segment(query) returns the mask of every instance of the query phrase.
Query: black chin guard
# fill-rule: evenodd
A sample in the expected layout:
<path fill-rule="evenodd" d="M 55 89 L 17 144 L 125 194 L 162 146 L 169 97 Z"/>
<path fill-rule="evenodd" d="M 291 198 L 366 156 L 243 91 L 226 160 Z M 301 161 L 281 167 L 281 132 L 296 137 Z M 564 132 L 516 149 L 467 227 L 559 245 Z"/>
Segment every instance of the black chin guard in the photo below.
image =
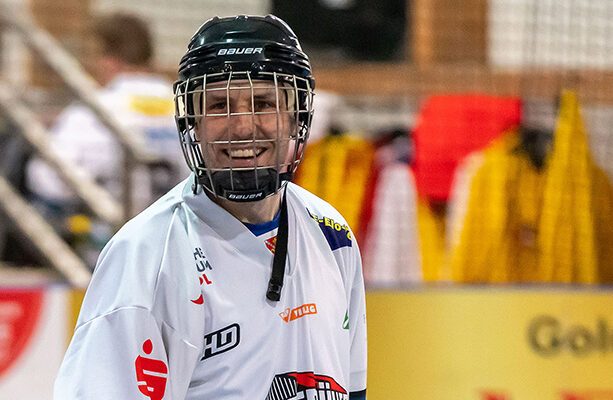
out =
<path fill-rule="evenodd" d="M 251 202 L 261 200 L 277 192 L 283 185 L 285 181 L 291 181 L 292 177 L 292 173 L 288 172 L 278 174 L 275 168 L 263 168 L 250 171 L 235 171 L 229 170 L 215 171 L 210 173 L 210 179 L 208 174 L 201 174 L 197 181 L 207 190 L 215 196 L 236 202 Z"/>

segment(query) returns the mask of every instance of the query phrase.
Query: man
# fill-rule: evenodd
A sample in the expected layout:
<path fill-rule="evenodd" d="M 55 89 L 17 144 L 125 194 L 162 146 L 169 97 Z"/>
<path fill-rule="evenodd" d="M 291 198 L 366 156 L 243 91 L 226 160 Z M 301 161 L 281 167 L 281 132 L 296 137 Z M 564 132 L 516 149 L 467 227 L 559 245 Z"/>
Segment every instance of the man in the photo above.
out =
<path fill-rule="evenodd" d="M 180 152 L 176 148 L 176 129 L 174 125 L 172 95 L 169 82 L 164 78 L 152 73 L 153 46 L 151 34 L 146 23 L 136 16 L 120 13 L 97 17 L 92 28 L 95 51 L 91 70 L 103 87 L 97 94 L 101 104 L 130 130 L 147 149 L 165 161 L 161 166 L 151 171 L 141 169 L 134 172 L 137 184 L 133 191 L 134 213 L 143 209 L 185 177 L 188 171 L 178 161 Z M 59 156 L 80 166 L 93 176 L 95 180 L 118 198 L 122 196 L 122 149 L 118 141 L 86 106 L 76 103 L 66 108 L 58 117 L 51 129 L 50 143 Z M 66 187 L 54 170 L 41 160 L 35 157 L 27 166 L 27 185 L 35 201 L 49 214 L 60 214 L 64 217 L 78 211 L 79 203 L 73 192 Z"/>
<path fill-rule="evenodd" d="M 359 250 L 343 217 L 330 205 L 290 182 L 304 151 L 312 114 L 313 79 L 310 64 L 289 26 L 272 15 L 214 18 L 206 22 L 191 40 L 179 67 L 179 79 L 175 85 L 176 118 L 183 151 L 193 175 L 124 226 L 103 250 L 84 301 L 78 323 L 55 385 L 55 399 L 303 399 L 366 399 L 366 329 L 364 291 Z"/>

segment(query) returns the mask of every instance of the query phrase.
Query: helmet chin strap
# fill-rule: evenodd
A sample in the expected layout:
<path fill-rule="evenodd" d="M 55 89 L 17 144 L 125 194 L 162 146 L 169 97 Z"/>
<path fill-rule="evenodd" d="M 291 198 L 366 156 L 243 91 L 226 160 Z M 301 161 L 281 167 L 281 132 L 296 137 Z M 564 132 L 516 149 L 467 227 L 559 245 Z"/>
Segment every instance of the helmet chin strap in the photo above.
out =
<path fill-rule="evenodd" d="M 280 301 L 281 293 L 284 282 L 285 267 L 287 254 L 288 238 L 288 223 L 287 200 L 287 186 L 286 186 L 283 193 L 283 197 L 281 205 L 281 212 L 274 255 L 271 275 L 266 294 L 266 298 L 271 301 Z"/>
<path fill-rule="evenodd" d="M 291 181 L 293 175 L 291 172 L 279 173 L 273 168 L 265 168 L 252 171 L 235 171 L 225 170 L 212 172 L 209 179 L 207 174 L 201 175 L 198 179 L 198 183 L 202 185 L 214 195 L 235 202 L 251 202 L 261 200 L 277 192 L 280 188 L 283 181 Z M 277 176 L 279 181 L 279 188 L 277 185 Z"/>
<path fill-rule="evenodd" d="M 229 171 L 218 171 L 211 174 L 211 179 L 219 193 L 223 193 L 223 197 L 229 200 L 244 202 L 257 200 L 250 199 L 251 193 L 259 200 L 277 192 L 276 181 L 277 174 L 274 168 L 259 170 L 262 176 L 258 175 L 258 183 L 262 183 L 264 178 L 267 182 L 264 189 L 248 189 L 236 192 L 237 184 L 245 187 L 254 186 L 253 171 L 234 171 L 231 178 Z M 285 186 L 282 195 L 279 224 L 271 274 L 266 293 L 266 297 L 269 301 L 276 302 L 280 300 L 282 288 L 284 283 L 285 268 L 287 255 L 288 237 L 287 186 Z M 210 182 L 206 176 L 195 177 L 193 189 L 195 195 L 198 191 L 197 187 L 201 185 L 211 192 Z M 278 174 L 280 182 L 292 180 L 292 172 Z M 232 178 L 234 178 L 234 190 L 228 190 L 227 187 L 231 187 Z M 231 193 L 236 193 L 238 197 L 232 198 Z M 241 179 L 236 179 L 238 175 Z"/>

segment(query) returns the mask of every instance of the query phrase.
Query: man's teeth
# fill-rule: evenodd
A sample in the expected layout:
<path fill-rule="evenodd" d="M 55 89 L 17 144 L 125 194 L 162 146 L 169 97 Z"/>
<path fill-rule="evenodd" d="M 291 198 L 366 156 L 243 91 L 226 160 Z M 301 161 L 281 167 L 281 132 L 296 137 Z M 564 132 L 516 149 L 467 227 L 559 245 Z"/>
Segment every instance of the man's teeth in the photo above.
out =
<path fill-rule="evenodd" d="M 229 151 L 229 155 L 233 158 L 245 158 L 254 157 L 256 156 L 256 152 L 252 149 L 235 149 L 237 150 L 233 150 Z"/>

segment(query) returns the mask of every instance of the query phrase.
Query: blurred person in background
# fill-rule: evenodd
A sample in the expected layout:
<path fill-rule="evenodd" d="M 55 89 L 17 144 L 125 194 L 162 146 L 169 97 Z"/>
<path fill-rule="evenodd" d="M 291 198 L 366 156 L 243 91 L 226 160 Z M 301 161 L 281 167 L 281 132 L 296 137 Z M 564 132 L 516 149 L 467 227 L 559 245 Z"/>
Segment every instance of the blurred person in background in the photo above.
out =
<path fill-rule="evenodd" d="M 309 60 L 293 31 L 282 20 L 270 15 L 215 18 L 206 21 L 191 39 L 179 66 L 179 78 L 175 85 L 176 120 L 183 152 L 193 174 L 120 229 L 102 251 L 84 300 L 75 332 L 55 382 L 55 399 L 259 399 L 326 398 L 361 400 L 366 398 L 366 330 L 365 297 L 359 248 L 346 221 L 331 205 L 291 182 L 304 151 L 312 118 L 314 81 Z"/>
<path fill-rule="evenodd" d="M 188 172 L 183 163 L 179 163 L 181 153 L 176 147 L 176 130 L 173 117 L 174 107 L 172 100 L 171 83 L 152 71 L 153 49 L 152 36 L 146 23 L 134 15 L 117 13 L 98 17 L 94 20 L 92 29 L 96 56 L 91 64 L 93 74 L 103 86 L 99 91 L 98 98 L 103 106 L 139 140 L 150 151 L 161 158 L 162 162 L 153 169 L 136 168 L 134 179 L 136 186 L 133 191 L 134 212 L 140 211 L 186 176 Z M 50 142 L 55 152 L 61 157 L 74 163 L 88 172 L 100 184 L 108 190 L 117 198 L 122 198 L 123 152 L 117 138 L 101 123 L 90 109 L 78 102 L 67 107 L 58 117 L 51 129 Z M 26 167 L 26 184 L 32 198 L 46 216 L 69 235 L 79 235 L 92 228 L 86 218 L 71 218 L 81 212 L 80 202 L 52 168 L 39 158 L 34 158 Z M 102 243 L 109 238 L 110 234 L 103 234 Z M 98 255 L 94 251 L 93 262 Z"/>

